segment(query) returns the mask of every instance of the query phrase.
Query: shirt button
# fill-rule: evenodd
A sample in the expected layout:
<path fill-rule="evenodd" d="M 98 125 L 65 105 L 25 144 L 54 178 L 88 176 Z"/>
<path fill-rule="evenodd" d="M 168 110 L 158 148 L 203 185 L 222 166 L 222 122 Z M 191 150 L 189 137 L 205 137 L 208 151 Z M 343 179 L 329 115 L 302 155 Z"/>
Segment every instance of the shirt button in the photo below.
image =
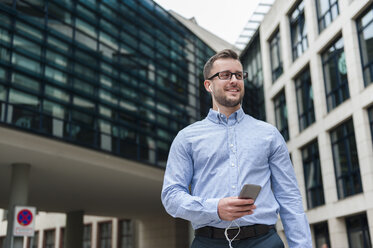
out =
<path fill-rule="evenodd" d="M 233 147 L 233 144 L 230 144 L 230 147 Z"/>
<path fill-rule="evenodd" d="M 233 167 L 236 165 L 233 163 L 230 165 Z"/>
<path fill-rule="evenodd" d="M 232 185 L 232 188 L 235 189 L 237 187 L 234 185 Z"/>

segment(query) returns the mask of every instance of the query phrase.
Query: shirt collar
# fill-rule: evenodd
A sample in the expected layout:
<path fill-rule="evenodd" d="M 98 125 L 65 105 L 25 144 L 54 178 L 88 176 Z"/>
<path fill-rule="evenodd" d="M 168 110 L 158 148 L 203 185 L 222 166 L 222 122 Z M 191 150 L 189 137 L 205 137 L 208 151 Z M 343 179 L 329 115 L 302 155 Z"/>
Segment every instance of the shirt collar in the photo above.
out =
<path fill-rule="evenodd" d="M 225 115 L 220 113 L 217 111 L 210 108 L 207 118 L 211 121 L 218 124 L 222 122 L 227 123 L 227 119 Z M 230 120 L 234 119 L 235 121 L 239 123 L 243 118 L 245 115 L 244 111 L 243 111 L 242 107 L 240 108 L 229 116 L 229 117 Z"/>

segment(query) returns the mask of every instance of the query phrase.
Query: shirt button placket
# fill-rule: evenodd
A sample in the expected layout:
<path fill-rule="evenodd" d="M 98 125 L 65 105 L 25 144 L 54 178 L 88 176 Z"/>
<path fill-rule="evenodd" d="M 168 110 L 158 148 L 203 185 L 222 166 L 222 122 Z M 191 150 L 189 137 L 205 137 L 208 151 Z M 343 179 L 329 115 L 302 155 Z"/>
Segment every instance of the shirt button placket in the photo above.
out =
<path fill-rule="evenodd" d="M 229 168 L 230 174 L 230 181 L 231 185 L 230 194 L 231 196 L 235 196 L 238 194 L 237 191 L 237 175 L 238 177 L 237 170 L 237 166 L 235 154 L 234 130 L 233 126 L 228 126 L 228 146 L 230 162 L 230 170 Z"/>

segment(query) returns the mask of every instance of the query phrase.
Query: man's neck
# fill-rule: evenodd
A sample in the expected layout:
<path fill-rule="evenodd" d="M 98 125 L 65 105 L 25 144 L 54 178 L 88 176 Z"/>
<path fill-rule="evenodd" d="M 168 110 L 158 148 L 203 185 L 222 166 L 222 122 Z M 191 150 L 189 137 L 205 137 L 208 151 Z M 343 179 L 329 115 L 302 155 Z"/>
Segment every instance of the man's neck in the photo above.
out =
<path fill-rule="evenodd" d="M 241 105 L 240 104 L 234 107 L 230 107 L 220 106 L 219 107 L 215 104 L 213 104 L 213 110 L 220 112 L 220 113 L 225 115 L 227 118 L 228 119 L 231 114 L 232 114 L 241 108 Z"/>

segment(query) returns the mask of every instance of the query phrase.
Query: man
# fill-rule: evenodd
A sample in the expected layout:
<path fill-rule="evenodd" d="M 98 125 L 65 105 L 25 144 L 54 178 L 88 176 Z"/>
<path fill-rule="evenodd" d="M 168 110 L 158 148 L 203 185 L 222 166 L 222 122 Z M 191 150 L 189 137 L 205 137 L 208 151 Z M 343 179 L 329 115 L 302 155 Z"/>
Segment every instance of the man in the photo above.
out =
<path fill-rule="evenodd" d="M 303 209 L 302 201 L 295 175 L 284 140 L 278 130 L 271 125 L 253 118 L 242 111 L 241 104 L 244 93 L 244 79 L 247 75 L 243 70 L 237 54 L 231 50 L 227 49 L 218 53 L 209 59 L 204 67 L 205 89 L 212 94 L 213 107 L 205 119 L 188 126 L 179 132 L 172 143 L 167 164 L 162 192 L 162 201 L 165 208 L 170 215 L 191 221 L 196 235 L 191 248 L 208 247 L 231 247 L 230 241 L 237 235 L 232 244 L 234 248 L 247 247 L 283 247 L 283 243 L 277 234 L 274 226 L 280 213 L 289 246 L 303 248 L 312 247 L 309 225 Z M 255 202 L 251 199 L 241 199 L 237 197 L 244 184 L 255 184 L 261 186 L 261 190 Z M 234 230 L 228 228 L 239 226 Z"/>

